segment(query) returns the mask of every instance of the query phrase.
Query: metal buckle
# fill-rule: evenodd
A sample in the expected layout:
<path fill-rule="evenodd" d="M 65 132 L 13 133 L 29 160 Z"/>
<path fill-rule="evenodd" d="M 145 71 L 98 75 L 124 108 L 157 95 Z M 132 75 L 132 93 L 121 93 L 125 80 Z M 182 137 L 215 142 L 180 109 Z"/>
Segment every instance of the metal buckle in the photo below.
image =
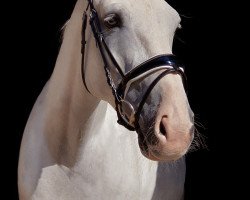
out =
<path fill-rule="evenodd" d="M 129 125 L 133 127 L 135 127 L 134 122 L 135 124 L 135 111 L 133 107 L 128 101 L 124 100 L 120 100 L 120 103 L 118 105 L 118 110 L 120 114 L 120 115 L 125 122 Z"/>

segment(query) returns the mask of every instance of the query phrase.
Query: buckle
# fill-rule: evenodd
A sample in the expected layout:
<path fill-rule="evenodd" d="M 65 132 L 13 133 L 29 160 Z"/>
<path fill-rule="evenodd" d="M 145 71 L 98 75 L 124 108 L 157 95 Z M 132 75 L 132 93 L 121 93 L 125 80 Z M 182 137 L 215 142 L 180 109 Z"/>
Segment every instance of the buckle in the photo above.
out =
<path fill-rule="evenodd" d="M 118 111 L 120 115 L 124 121 L 124 122 L 133 127 L 135 127 L 135 111 L 132 105 L 127 101 L 122 99 L 122 101 L 121 99 L 118 105 Z"/>

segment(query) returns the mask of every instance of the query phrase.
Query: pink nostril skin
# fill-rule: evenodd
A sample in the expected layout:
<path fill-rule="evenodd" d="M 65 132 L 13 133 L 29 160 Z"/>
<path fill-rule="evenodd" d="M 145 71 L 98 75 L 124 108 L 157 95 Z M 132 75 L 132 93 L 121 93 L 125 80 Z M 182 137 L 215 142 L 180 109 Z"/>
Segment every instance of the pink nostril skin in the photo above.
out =
<path fill-rule="evenodd" d="M 169 119 L 167 115 L 163 115 L 161 120 L 159 126 L 158 136 L 163 136 L 159 139 L 163 138 L 166 140 L 170 141 L 168 142 L 175 140 L 181 140 L 186 139 L 192 137 L 193 133 L 193 123 L 191 122 L 187 123 L 189 124 L 184 124 L 180 123 L 178 124 L 173 122 Z"/>
<path fill-rule="evenodd" d="M 184 123 L 180 120 L 176 119 L 172 119 L 171 121 L 167 115 L 163 115 L 165 116 L 162 116 L 161 120 L 155 128 L 159 130 L 155 132 L 157 138 L 158 138 L 159 143 L 154 147 L 156 147 L 154 152 L 151 152 L 151 158 L 157 160 L 157 159 L 162 160 L 176 160 L 178 159 L 186 153 L 192 141 L 193 137 L 193 124 L 190 120 L 184 121 L 187 123 Z"/>
<path fill-rule="evenodd" d="M 167 116 L 163 116 L 161 121 L 160 124 L 160 129 L 159 129 L 161 134 L 165 136 L 166 138 L 167 136 L 167 129 L 166 131 L 167 123 Z"/>

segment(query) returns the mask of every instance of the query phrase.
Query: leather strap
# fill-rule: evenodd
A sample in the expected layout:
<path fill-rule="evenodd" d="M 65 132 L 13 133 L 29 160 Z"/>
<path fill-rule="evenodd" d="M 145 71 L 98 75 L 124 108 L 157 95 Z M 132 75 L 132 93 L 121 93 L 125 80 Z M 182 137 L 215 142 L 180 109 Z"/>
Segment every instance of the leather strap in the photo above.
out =
<path fill-rule="evenodd" d="M 125 91 L 127 83 L 131 80 L 139 76 L 152 69 L 158 68 L 164 66 L 170 66 L 176 71 L 183 69 L 184 65 L 177 59 L 175 55 L 170 54 L 167 54 L 163 55 L 158 55 L 146 61 L 133 69 L 126 74 L 122 81 L 119 85 L 119 95 L 120 93 L 121 97 L 124 97 L 122 91 Z"/>
<path fill-rule="evenodd" d="M 84 63 L 85 65 L 85 54 L 86 38 L 86 33 L 87 21 L 87 17 L 86 10 L 83 15 L 82 24 L 82 38 L 81 45 L 82 43 L 81 48 L 82 57 L 81 64 L 81 70 L 82 80 L 87 91 L 91 94 L 91 93 L 88 88 L 86 83 L 85 74 Z"/>

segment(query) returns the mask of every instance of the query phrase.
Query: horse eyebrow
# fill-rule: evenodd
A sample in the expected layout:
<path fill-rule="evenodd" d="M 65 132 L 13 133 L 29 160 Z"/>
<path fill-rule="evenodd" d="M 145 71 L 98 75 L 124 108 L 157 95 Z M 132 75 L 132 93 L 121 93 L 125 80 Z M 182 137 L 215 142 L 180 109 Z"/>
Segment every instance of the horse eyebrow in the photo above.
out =
<path fill-rule="evenodd" d="M 104 6 L 105 9 L 101 12 L 101 16 L 104 15 L 110 14 L 115 12 L 116 13 L 121 15 L 122 13 L 124 16 L 124 13 L 129 13 L 129 9 L 127 9 L 125 5 L 121 3 L 116 2 L 112 2 L 114 3 L 108 4 L 110 5 L 106 7 Z"/>

